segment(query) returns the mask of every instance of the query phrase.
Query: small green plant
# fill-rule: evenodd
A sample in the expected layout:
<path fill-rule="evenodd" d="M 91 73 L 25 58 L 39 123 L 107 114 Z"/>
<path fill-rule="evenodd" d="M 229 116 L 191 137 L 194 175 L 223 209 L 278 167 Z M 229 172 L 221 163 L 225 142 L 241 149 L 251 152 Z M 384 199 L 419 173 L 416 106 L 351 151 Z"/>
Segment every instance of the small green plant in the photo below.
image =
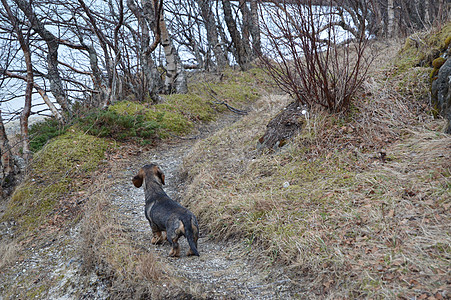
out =
<path fill-rule="evenodd" d="M 109 138 L 119 141 L 128 141 L 137 139 L 141 141 L 156 137 L 156 130 L 160 125 L 155 121 L 150 121 L 142 114 L 129 115 L 127 114 L 120 114 L 112 110 L 94 110 L 84 116 L 77 119 L 76 122 L 81 130 L 94 136 Z"/>
<path fill-rule="evenodd" d="M 113 139 L 120 142 L 131 141 L 137 141 L 143 144 L 147 144 L 151 143 L 153 139 L 157 137 L 157 129 L 161 127 L 158 118 L 150 120 L 143 113 L 129 114 L 121 114 L 113 110 L 102 110 L 98 109 L 89 111 L 74 119 L 70 125 L 61 125 L 56 119 L 50 118 L 35 124 L 30 127 L 30 150 L 35 153 L 43 148 L 47 144 L 49 140 L 62 135 L 66 133 L 68 128 L 72 125 L 79 128 L 83 132 L 94 136 Z"/>
<path fill-rule="evenodd" d="M 67 127 L 62 125 L 59 121 L 54 118 L 48 118 L 41 122 L 36 123 L 31 126 L 29 131 L 30 137 L 30 150 L 34 153 L 38 151 L 51 139 L 62 134 L 66 131 Z"/>

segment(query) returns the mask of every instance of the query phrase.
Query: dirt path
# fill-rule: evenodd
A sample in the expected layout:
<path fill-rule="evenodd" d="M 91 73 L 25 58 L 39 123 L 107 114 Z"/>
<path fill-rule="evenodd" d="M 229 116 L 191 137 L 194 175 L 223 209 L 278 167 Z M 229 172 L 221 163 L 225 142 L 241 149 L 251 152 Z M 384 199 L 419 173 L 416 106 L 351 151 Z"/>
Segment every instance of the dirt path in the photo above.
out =
<path fill-rule="evenodd" d="M 138 246 L 149 251 L 161 262 L 173 272 L 182 286 L 182 289 L 197 298 L 204 299 L 288 299 L 293 298 L 293 284 L 285 274 L 283 269 L 257 267 L 256 262 L 247 257 L 246 247 L 245 243 L 220 243 L 212 241 L 202 233 L 202 227 L 206 224 L 200 224 L 201 234 L 198 246 L 200 257 L 186 257 L 188 246 L 185 238 L 181 239 L 182 254 L 180 258 L 168 258 L 169 245 L 152 245 L 150 227 L 144 215 L 144 191 L 132 186 L 131 179 L 144 164 L 152 162 L 157 163 L 166 175 L 165 191 L 174 199 L 179 200 L 179 196 L 184 187 L 179 175 L 184 157 L 198 140 L 209 136 L 219 129 L 231 124 L 240 117 L 232 114 L 222 117 L 220 121 L 206 125 L 199 129 L 196 139 L 175 139 L 171 142 L 162 144 L 148 151 L 135 155 L 131 155 L 114 162 L 114 170 L 108 176 L 114 183 L 106 193 L 116 209 L 122 227 Z M 0 300 L 15 298 L 19 295 L 26 295 L 26 299 L 41 298 L 44 294 L 46 299 L 109 299 L 108 287 L 93 273 L 87 276 L 82 273 L 83 258 L 80 253 L 81 223 L 67 230 L 41 245 L 32 245 L 19 254 L 15 251 L 21 247 L 13 241 L 13 224 L 1 223 L 0 228 L 0 237 L 3 245 L 0 250 L 17 262 L 0 274 Z"/>
<path fill-rule="evenodd" d="M 218 243 L 201 234 L 198 247 L 201 257 L 186 257 L 188 246 L 185 238 L 181 239 L 182 254 L 180 258 L 168 258 L 169 244 L 155 245 L 150 244 L 151 236 L 151 231 L 148 223 L 144 216 L 144 190 L 136 188 L 131 184 L 131 179 L 142 165 L 152 162 L 158 164 L 166 176 L 164 189 L 171 198 L 178 200 L 183 185 L 178 176 L 185 155 L 194 144 L 195 140 L 183 140 L 175 143 L 162 145 L 132 159 L 117 179 L 120 183 L 115 185 L 111 194 L 113 203 L 118 209 L 118 213 L 122 215 L 124 229 L 132 235 L 134 241 L 140 246 L 147 248 L 161 261 L 170 267 L 185 285 L 184 289 L 192 291 L 194 295 L 210 299 L 287 299 L 292 298 L 292 282 L 283 274 L 283 270 L 273 268 L 264 270 L 256 267 L 255 263 L 247 258 L 245 244 Z M 218 124 L 200 133 L 202 137 L 210 135 L 217 129 L 236 120 L 236 116 L 230 116 Z"/>

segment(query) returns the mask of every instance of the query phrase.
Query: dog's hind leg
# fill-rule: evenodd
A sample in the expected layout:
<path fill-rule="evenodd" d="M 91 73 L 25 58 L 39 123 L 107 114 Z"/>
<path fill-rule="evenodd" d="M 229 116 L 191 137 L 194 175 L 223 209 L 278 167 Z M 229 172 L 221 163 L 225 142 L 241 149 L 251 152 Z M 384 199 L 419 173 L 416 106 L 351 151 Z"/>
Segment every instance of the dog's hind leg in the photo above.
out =
<path fill-rule="evenodd" d="M 185 234 L 185 229 L 183 223 L 179 220 L 172 225 L 176 225 L 167 229 L 167 239 L 170 243 L 172 246 L 172 248 L 169 254 L 169 256 L 174 257 L 179 257 L 180 255 L 180 246 L 178 242 L 178 240 L 181 236 Z"/>
<path fill-rule="evenodd" d="M 169 254 L 169 256 L 174 257 L 179 257 L 180 255 L 180 245 L 178 243 L 178 236 L 177 238 L 172 240 L 172 248 Z"/>
<path fill-rule="evenodd" d="M 180 244 L 179 246 L 178 240 L 180 236 L 176 234 L 173 232 L 169 233 L 168 231 L 167 235 L 167 239 L 170 243 L 172 247 L 171 252 L 170 250 L 169 256 L 174 257 L 179 257 L 180 255 Z"/>
<path fill-rule="evenodd" d="M 153 231 L 153 237 L 151 241 L 152 244 L 159 244 L 163 243 L 164 239 L 163 234 L 162 236 L 162 231 Z"/>

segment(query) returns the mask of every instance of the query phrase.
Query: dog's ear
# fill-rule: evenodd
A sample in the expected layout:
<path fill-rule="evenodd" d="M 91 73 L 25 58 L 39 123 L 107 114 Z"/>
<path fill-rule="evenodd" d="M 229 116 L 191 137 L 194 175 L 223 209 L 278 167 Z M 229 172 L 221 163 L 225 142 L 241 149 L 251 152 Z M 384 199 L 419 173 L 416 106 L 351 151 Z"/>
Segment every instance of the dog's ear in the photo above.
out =
<path fill-rule="evenodd" d="M 157 174 L 161 181 L 162 185 L 165 185 L 165 176 L 163 172 L 161 171 L 159 167 L 157 167 Z"/>
<path fill-rule="evenodd" d="M 143 182 L 143 175 L 142 168 L 138 173 L 132 180 L 133 184 L 136 186 L 134 187 L 140 188 L 142 186 Z"/>

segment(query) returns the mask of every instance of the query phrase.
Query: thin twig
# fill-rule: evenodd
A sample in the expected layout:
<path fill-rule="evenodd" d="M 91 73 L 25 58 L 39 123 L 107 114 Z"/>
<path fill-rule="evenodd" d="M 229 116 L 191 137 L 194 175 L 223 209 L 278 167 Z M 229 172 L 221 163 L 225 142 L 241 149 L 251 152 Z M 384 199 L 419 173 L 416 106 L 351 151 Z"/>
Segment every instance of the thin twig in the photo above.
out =
<path fill-rule="evenodd" d="M 211 96 L 217 101 L 215 102 L 213 101 L 214 104 L 221 105 L 225 105 L 228 109 L 234 113 L 241 115 L 247 115 L 248 112 L 243 110 L 240 110 L 231 106 L 224 100 L 222 101 L 220 100 L 215 96 L 216 92 L 208 85 L 210 97 Z"/>
<path fill-rule="evenodd" d="M 194 140 L 199 138 L 199 136 L 189 137 L 182 137 L 171 133 L 167 133 L 171 136 L 182 140 Z"/>

